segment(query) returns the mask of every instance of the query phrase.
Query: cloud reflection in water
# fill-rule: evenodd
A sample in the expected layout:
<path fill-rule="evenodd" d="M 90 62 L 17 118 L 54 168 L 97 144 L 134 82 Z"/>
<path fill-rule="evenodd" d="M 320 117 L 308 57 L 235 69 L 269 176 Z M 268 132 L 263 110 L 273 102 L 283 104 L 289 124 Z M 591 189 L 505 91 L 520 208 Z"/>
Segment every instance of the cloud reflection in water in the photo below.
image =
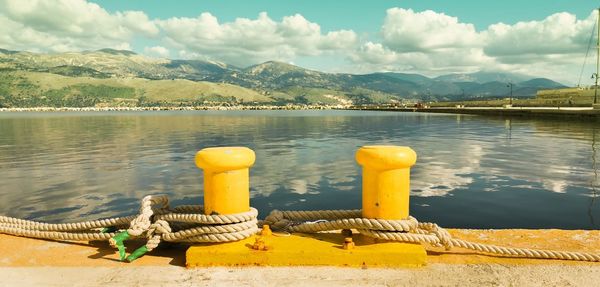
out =
<path fill-rule="evenodd" d="M 355 151 L 362 145 L 387 144 L 410 146 L 417 151 L 418 160 L 411 177 L 415 213 L 425 208 L 432 216 L 467 211 L 462 205 L 475 206 L 485 203 L 485 208 L 473 210 L 479 218 L 513 224 L 502 213 L 509 209 L 515 214 L 521 212 L 516 202 L 544 202 L 536 207 L 540 217 L 526 222 L 532 226 L 562 226 L 561 220 L 568 219 L 567 227 L 588 228 L 578 209 L 589 209 L 593 217 L 600 211 L 589 207 L 590 197 L 597 183 L 591 161 L 594 126 L 583 123 L 569 124 L 541 121 L 522 120 L 509 122 L 482 117 L 404 113 L 329 111 L 290 112 L 258 111 L 254 112 L 211 112 L 105 113 L 1 114 L 0 122 L 0 214 L 52 221 L 71 221 L 136 213 L 139 199 L 148 194 L 166 193 L 179 204 L 199 204 L 202 200 L 202 173 L 193 164 L 194 153 L 199 149 L 212 146 L 247 146 L 256 151 L 257 161 L 251 172 L 251 203 L 260 208 L 263 215 L 275 208 L 297 209 L 360 208 L 361 170 L 354 160 Z M 446 217 L 451 227 L 472 224 L 457 213 L 457 217 Z M 559 210 L 565 214 L 554 214 Z"/>

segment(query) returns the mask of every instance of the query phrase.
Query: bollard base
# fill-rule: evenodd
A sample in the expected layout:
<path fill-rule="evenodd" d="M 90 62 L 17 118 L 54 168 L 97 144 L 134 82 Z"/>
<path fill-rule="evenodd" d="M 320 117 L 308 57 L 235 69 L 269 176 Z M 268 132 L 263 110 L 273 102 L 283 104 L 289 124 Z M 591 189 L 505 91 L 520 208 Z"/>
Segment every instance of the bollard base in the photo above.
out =
<path fill-rule="evenodd" d="M 388 241 L 378 241 L 360 234 L 352 234 L 351 247 L 340 233 L 321 233 L 317 234 L 295 234 L 287 236 L 279 236 L 275 234 L 268 236 L 254 236 L 244 240 L 236 242 L 217 244 L 200 244 L 189 247 L 186 253 L 186 267 L 223 266 L 339 266 L 362 267 L 418 267 L 426 264 L 426 252 L 423 246 L 419 244 L 392 242 Z"/>

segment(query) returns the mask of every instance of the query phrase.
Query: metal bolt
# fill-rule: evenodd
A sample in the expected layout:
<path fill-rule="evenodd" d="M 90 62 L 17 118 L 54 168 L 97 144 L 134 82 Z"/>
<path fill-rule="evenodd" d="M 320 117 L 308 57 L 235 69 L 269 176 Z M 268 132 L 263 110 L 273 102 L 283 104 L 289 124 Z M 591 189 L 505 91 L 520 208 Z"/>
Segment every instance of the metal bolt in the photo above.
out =
<path fill-rule="evenodd" d="M 269 225 L 263 225 L 262 229 L 260 234 L 263 236 L 267 236 L 272 235 L 272 230 L 271 230 Z"/>
<path fill-rule="evenodd" d="M 261 237 L 257 237 L 255 240 L 254 244 L 252 245 L 252 249 L 261 251 L 265 251 L 269 249 L 268 248 L 265 243 L 263 239 Z"/>
<path fill-rule="evenodd" d="M 344 240 L 343 249 L 348 250 L 352 249 L 356 246 L 355 245 L 351 237 L 345 237 Z"/>

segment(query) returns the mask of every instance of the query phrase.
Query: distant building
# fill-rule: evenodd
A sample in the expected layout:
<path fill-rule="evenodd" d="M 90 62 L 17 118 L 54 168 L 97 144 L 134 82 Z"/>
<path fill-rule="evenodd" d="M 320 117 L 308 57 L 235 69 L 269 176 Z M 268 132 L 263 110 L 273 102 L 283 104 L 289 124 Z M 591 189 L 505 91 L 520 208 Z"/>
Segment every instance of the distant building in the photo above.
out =
<path fill-rule="evenodd" d="M 553 99 L 574 97 L 580 97 L 593 96 L 594 92 L 593 86 L 591 87 L 585 87 L 587 88 L 579 87 L 568 88 L 554 89 L 550 89 L 538 90 L 536 94 L 536 98 L 541 99 Z"/>
<path fill-rule="evenodd" d="M 536 94 L 536 99 L 545 101 L 550 104 L 560 104 L 558 105 L 566 104 L 570 105 L 575 104 L 589 104 L 593 102 L 595 91 L 595 86 L 591 86 L 587 87 L 576 87 L 570 88 L 552 89 L 538 90 Z M 598 93 L 600 94 L 600 90 Z"/>

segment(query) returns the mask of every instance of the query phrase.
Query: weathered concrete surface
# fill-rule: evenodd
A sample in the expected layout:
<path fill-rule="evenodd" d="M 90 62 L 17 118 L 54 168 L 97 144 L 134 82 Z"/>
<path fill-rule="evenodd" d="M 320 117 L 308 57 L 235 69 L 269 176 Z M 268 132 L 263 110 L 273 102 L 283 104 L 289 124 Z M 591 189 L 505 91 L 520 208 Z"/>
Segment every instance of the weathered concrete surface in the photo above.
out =
<path fill-rule="evenodd" d="M 600 230 L 590 230 L 586 231 L 578 230 L 559 230 L 555 229 L 535 230 L 515 229 L 493 230 L 455 229 L 450 231 L 453 237 L 484 244 L 491 244 L 503 246 L 570 251 L 589 252 L 600 254 Z M 600 263 L 587 263 L 559 260 L 531 259 L 513 258 L 476 254 L 474 251 L 456 248 L 448 252 L 441 248 L 434 248 L 428 247 L 428 263 L 467 264 L 487 263 L 510 264 L 583 264 L 592 265 L 600 267 Z"/>
<path fill-rule="evenodd" d="M 456 248 L 450 251 L 427 247 L 429 264 L 424 268 L 369 269 L 329 267 L 242 267 L 235 268 L 223 267 L 184 269 L 185 247 L 175 246 L 154 251 L 132 263 L 119 262 L 117 253 L 105 243 L 92 244 L 56 242 L 0 235 L 0 286 L 189 286 L 402 286 L 595 286 L 600 279 L 600 263 L 588 263 L 554 260 L 534 260 L 478 255 L 470 251 Z M 528 230 L 449 230 L 454 237 L 478 242 L 519 247 L 554 249 L 600 253 L 600 231 Z"/>
<path fill-rule="evenodd" d="M 162 246 L 154 251 L 130 264 L 120 262 L 117 250 L 112 248 L 107 242 L 64 242 L 17 237 L 0 234 L 0 267 L 22 267 L 45 266 L 65 267 L 72 266 L 108 267 L 113 266 L 166 266 L 170 265 L 181 266 L 185 266 L 185 251 L 187 246 L 174 245 L 168 246 Z M 143 242 L 128 242 L 128 251 L 131 251 L 144 244 Z"/>
<path fill-rule="evenodd" d="M 116 250 L 110 247 L 107 242 L 60 242 L 17 237 L 0 234 L 0 267 L 35 266 L 164 266 L 168 265 L 185 266 L 185 254 L 186 246 L 178 245 L 171 245 L 163 246 L 130 264 L 119 262 Z M 543 249 L 552 249 L 570 251 L 593 252 L 600 254 L 600 230 L 583 231 L 579 230 L 527 230 L 519 229 L 495 230 L 449 229 L 454 237 L 475 242 L 490 244 Z M 457 248 L 447 251 L 442 248 L 433 248 L 427 245 L 428 263 L 469 264 L 487 263 L 510 264 L 557 264 L 600 265 L 600 263 L 586 263 L 558 260 L 547 260 L 512 258 L 477 254 L 473 251 Z M 130 242 L 128 250 L 133 250 L 144 243 L 140 242 Z"/>
<path fill-rule="evenodd" d="M 120 287 L 129 286 L 151 287 L 158 286 L 278 286 L 393 286 L 548 286 L 597 286 L 600 279 L 600 268 L 591 266 L 555 265 L 525 265 L 513 266 L 494 264 L 461 265 L 436 263 L 423 268 L 383 269 L 355 269 L 335 267 L 245 267 L 231 268 L 219 267 L 187 269 L 173 266 L 160 267 L 156 266 L 130 266 L 126 268 L 112 267 L 12 267 L 0 268 L 0 286 L 96 286 L 101 287 L 116 286 Z"/>

